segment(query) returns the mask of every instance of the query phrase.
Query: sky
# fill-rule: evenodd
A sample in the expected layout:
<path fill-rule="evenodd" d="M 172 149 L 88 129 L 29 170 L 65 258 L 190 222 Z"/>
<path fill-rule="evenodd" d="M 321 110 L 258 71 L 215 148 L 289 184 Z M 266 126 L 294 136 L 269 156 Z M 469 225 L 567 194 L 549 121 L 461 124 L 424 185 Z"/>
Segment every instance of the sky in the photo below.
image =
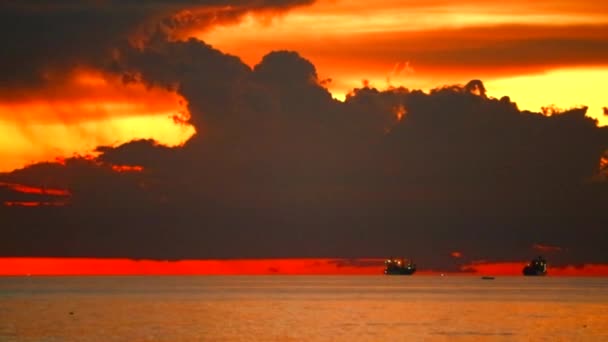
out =
<path fill-rule="evenodd" d="M 24 274 L 82 269 L 91 259 L 102 274 L 104 262 L 136 274 L 155 269 L 160 273 L 218 272 L 211 260 L 223 260 L 225 269 L 250 269 L 254 273 L 329 273 L 370 272 L 383 264 L 365 261 L 403 255 L 414 259 L 427 272 L 502 272 L 509 275 L 537 254 L 545 255 L 558 274 L 608 274 L 608 209 L 608 103 L 603 86 L 608 75 L 608 4 L 592 0 L 488 1 L 358 1 L 327 0 L 25 1 L 0 4 L 0 38 L 6 44 L 0 58 L 0 219 L 0 265 Z M 265 266 L 270 259 L 282 267 Z M 144 268 L 136 260 L 149 260 Z"/>

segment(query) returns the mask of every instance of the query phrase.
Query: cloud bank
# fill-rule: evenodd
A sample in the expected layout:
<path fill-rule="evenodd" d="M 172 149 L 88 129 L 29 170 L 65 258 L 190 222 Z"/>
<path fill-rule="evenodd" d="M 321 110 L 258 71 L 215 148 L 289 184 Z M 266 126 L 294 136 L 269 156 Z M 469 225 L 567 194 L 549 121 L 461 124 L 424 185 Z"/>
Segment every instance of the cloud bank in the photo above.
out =
<path fill-rule="evenodd" d="M 4 2 L 0 7 L 0 38 L 3 42 L 4 53 L 0 57 L 0 71 L 4 76 L 0 82 L 0 87 L 41 85 L 54 73 L 60 74 L 69 71 L 75 66 L 86 66 L 104 70 L 119 51 L 119 47 L 127 43 L 142 44 L 154 33 L 160 31 L 172 36 L 179 35 L 181 31 L 193 28 L 203 29 L 209 25 L 236 22 L 242 15 L 252 12 L 280 12 L 295 6 L 309 4 L 312 0 L 281 0 L 277 1 L 255 0 L 229 1 L 225 0 L 135 1 L 112 1 L 32 1 Z"/>
<path fill-rule="evenodd" d="M 28 203 L 36 200 L 36 193 L 19 194 L 19 186 L 69 190 L 69 199 L 56 206 L 0 206 L 4 238 L 0 242 L 0 256 L 63 256 L 170 259 L 306 257 L 349 258 L 403 255 L 414 258 L 421 267 L 460 270 L 460 264 L 481 259 L 495 261 L 526 259 L 536 253 L 532 245 L 562 246 L 553 263 L 608 263 L 604 247 L 608 241 L 606 164 L 608 145 L 608 129 L 585 115 L 586 107 L 542 113 L 522 111 L 508 98 L 488 98 L 484 84 L 479 79 L 426 92 L 397 88 L 381 91 L 368 87 L 354 89 L 344 102 L 335 101 L 319 79 L 314 65 L 294 51 L 273 51 L 253 68 L 197 39 L 175 40 L 164 30 L 157 30 L 142 43 L 121 45 L 100 68 L 122 76 L 126 82 L 140 82 L 150 86 L 171 89 L 187 100 L 190 117 L 185 119 L 198 132 L 181 147 L 165 147 L 152 140 L 136 140 L 117 147 L 99 146 L 99 157 L 71 157 L 61 163 L 40 163 L 0 175 L 0 203 L 16 202 L 16 196 L 27 196 Z M 83 32 L 100 32 L 98 37 L 74 36 L 66 41 L 93 55 L 111 39 L 133 31 L 133 17 L 151 18 L 162 1 L 141 7 L 129 2 L 95 11 L 61 2 L 47 6 L 2 5 L 14 13 L 65 13 L 65 7 L 82 14 L 83 25 L 94 25 Z M 45 82 L 33 68 L 22 68 L 5 80 L 5 85 Z M 38 46 L 26 40 L 24 63 L 40 66 Z M 98 31 L 105 21 L 95 19 L 98 14 L 124 16 L 124 24 Z M 48 35 L 71 31 L 77 26 L 67 23 Z M 67 59 L 49 63 L 58 68 L 73 65 Z M 268 8 L 291 6 L 301 2 L 269 3 Z M 266 8 L 265 2 L 250 2 L 250 6 Z M 455 249 L 464 256 L 456 261 L 451 254 Z M 79 60 L 96 61 L 96 56 L 79 56 Z M 2 60 L 0 66 L 10 68 L 10 60 Z M 225 2 L 205 2 L 211 7 Z"/>

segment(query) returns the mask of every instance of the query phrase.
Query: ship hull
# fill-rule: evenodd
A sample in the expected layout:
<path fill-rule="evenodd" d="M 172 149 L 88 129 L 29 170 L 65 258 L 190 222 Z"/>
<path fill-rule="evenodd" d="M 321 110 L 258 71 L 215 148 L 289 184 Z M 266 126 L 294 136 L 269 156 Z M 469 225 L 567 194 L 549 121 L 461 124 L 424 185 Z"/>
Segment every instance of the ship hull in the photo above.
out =
<path fill-rule="evenodd" d="M 527 265 L 523 268 L 522 272 L 524 276 L 545 276 L 547 273 L 547 264 L 545 259 L 541 256 L 537 257 L 539 258 L 534 259 Z"/>
<path fill-rule="evenodd" d="M 404 269 L 402 270 L 385 270 L 385 275 L 412 275 L 414 274 L 416 270 L 414 269 Z"/>
<path fill-rule="evenodd" d="M 546 274 L 546 272 L 541 271 L 532 269 L 524 268 L 523 273 L 524 276 L 545 276 Z"/>
<path fill-rule="evenodd" d="M 411 262 L 411 261 L 404 258 L 393 258 L 391 257 L 385 261 L 385 265 L 384 274 L 387 275 L 413 275 L 416 271 L 416 265 Z"/>

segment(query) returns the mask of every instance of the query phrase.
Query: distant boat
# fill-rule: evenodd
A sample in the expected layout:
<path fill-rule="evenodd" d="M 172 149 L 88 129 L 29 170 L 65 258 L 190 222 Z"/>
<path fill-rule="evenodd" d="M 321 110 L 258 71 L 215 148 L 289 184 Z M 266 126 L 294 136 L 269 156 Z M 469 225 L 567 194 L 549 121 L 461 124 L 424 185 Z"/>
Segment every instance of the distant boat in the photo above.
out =
<path fill-rule="evenodd" d="M 523 275 L 526 276 L 545 276 L 547 273 L 547 263 L 545 259 L 541 256 L 539 256 L 531 261 L 530 263 L 523 268 Z"/>
<path fill-rule="evenodd" d="M 493 280 L 496 278 L 492 276 L 482 276 L 481 279 L 484 280 Z"/>
<path fill-rule="evenodd" d="M 392 258 L 392 257 L 385 260 L 385 265 L 384 274 L 389 275 L 411 275 L 416 272 L 416 265 L 409 260 L 402 258 Z"/>

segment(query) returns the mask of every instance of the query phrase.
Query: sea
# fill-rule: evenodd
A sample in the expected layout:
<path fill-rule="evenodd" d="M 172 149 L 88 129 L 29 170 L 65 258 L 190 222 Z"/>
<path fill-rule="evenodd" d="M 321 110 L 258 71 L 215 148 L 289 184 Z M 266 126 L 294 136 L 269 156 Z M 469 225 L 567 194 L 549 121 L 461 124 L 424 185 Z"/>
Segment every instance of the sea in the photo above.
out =
<path fill-rule="evenodd" d="M 360 341 L 608 341 L 608 278 L 598 277 L 579 278 L 569 277 L 498 277 L 488 280 L 473 276 L 172 276 L 0 277 L 0 341 L 48 342 L 83 341 Z"/>

